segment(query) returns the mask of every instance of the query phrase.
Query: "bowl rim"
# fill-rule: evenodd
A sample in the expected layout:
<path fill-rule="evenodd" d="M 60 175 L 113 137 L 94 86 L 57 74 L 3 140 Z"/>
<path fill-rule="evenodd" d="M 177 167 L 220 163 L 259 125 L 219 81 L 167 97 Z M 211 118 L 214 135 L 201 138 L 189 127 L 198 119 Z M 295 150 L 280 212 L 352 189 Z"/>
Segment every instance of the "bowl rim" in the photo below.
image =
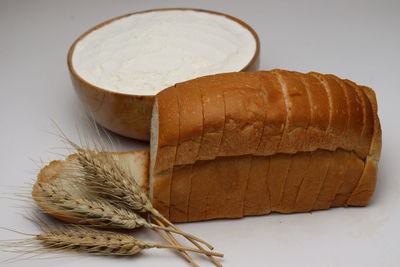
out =
<path fill-rule="evenodd" d="M 115 95 L 139 97 L 152 98 L 156 95 L 142 95 L 117 92 L 107 89 L 99 87 L 91 83 L 84 79 L 76 72 L 72 62 L 72 58 L 76 45 L 80 41 L 92 32 L 117 20 L 133 15 L 152 12 L 158 12 L 178 10 L 202 12 L 223 16 L 236 22 L 249 31 L 252 35 L 255 40 L 256 44 L 256 48 L 254 52 L 253 56 L 249 61 L 240 71 L 245 71 L 251 67 L 255 63 L 259 56 L 260 52 L 260 41 L 258 36 L 255 30 L 249 25 L 245 22 L 233 16 L 217 11 L 195 8 L 159 8 L 155 9 L 151 9 L 134 12 L 112 18 L 98 24 L 89 29 L 82 34 L 73 42 L 68 51 L 67 58 L 67 62 L 68 68 L 71 74 L 78 80 L 86 86 L 91 87 L 104 93 L 107 93 Z"/>

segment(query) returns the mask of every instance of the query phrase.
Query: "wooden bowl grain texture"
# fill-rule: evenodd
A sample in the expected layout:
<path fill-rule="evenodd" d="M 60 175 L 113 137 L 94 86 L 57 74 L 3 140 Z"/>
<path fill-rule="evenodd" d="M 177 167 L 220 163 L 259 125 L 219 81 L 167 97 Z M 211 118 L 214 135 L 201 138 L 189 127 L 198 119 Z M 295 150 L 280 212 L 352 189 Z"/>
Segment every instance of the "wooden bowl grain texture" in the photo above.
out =
<path fill-rule="evenodd" d="M 219 12 L 200 9 L 184 8 L 164 8 L 162 9 L 154 9 L 131 13 L 108 20 L 90 29 L 79 37 L 70 47 L 67 58 L 67 62 L 73 86 L 82 103 L 84 104 L 89 113 L 100 125 L 109 130 L 124 136 L 136 139 L 149 141 L 150 137 L 150 125 L 152 108 L 154 100 L 154 95 L 136 95 L 126 94 L 110 91 L 96 86 L 84 80 L 75 70 L 72 63 L 72 56 L 77 43 L 91 32 L 108 24 L 114 21 L 131 15 L 157 11 L 158 12 L 173 10 L 189 10 L 220 15 L 235 21 L 251 32 L 256 41 L 256 49 L 252 58 L 249 62 L 241 71 L 253 71 L 257 70 L 259 65 L 260 43 L 258 36 L 254 29 L 244 22 L 232 16 Z"/>

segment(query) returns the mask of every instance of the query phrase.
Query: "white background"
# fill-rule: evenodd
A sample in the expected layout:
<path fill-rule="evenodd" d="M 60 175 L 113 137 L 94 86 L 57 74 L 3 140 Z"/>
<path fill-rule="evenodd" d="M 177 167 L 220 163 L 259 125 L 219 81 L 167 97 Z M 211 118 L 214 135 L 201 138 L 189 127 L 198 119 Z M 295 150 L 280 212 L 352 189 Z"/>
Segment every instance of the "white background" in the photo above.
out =
<path fill-rule="evenodd" d="M 29 201 L 22 203 L 9 199 L 13 196 L 5 193 L 26 191 L 29 195 L 29 185 L 35 178 L 39 166 L 50 160 L 61 158 L 54 153 L 66 152 L 57 148 L 63 146 L 59 138 L 51 133 L 56 133 L 52 120 L 56 122 L 71 139 L 78 141 L 78 132 L 85 134 L 90 139 L 95 137 L 84 117 L 84 112 L 72 88 L 66 64 L 66 53 L 73 40 L 89 28 L 107 19 L 127 13 L 151 8 L 170 7 L 197 7 L 225 12 L 248 22 L 259 34 L 261 41 L 261 69 L 281 68 L 302 71 L 315 71 L 334 74 L 374 88 L 377 94 L 383 131 L 383 148 L 377 189 L 369 206 L 365 208 L 343 208 L 303 214 L 283 215 L 278 214 L 234 220 L 223 220 L 180 225 L 184 230 L 194 233 L 213 243 L 217 250 L 225 253 L 224 266 L 400 266 L 400 159 L 400 119 L 399 99 L 400 95 L 400 1 L 178 1 L 8 1 L 0 0 L 0 171 L 1 198 L 0 203 L 0 226 L 32 233 L 38 233 L 33 224 L 20 214 L 35 214 L 37 210 L 32 209 Z M 189 266 L 182 258 L 169 251 L 153 250 L 131 258 L 76 256 L 53 259 L 18 261 L 7 266 L 177 266 Z M 116 150 L 127 150 L 145 148 L 148 144 L 114 136 L 120 142 Z M 22 236 L 0 229 L 0 239 L 20 238 Z M 139 231 L 137 237 L 154 239 L 154 235 Z M 1 253 L 0 261 L 16 255 Z M 212 266 L 201 258 L 199 262 L 204 266 Z M 22 205 L 29 208 L 23 209 L 16 207 Z"/>

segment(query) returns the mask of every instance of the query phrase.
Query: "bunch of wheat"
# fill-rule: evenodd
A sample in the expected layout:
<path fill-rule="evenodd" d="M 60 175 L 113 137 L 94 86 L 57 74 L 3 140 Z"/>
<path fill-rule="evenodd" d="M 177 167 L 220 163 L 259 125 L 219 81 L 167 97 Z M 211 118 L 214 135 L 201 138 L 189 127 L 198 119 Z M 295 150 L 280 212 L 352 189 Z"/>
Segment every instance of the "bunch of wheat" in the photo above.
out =
<path fill-rule="evenodd" d="M 55 231 L 51 230 L 32 238 L 46 248 L 52 248 L 56 251 L 72 251 L 106 255 L 132 255 L 144 249 L 151 248 L 169 248 L 178 250 L 193 266 L 199 266 L 186 251 L 204 254 L 217 266 L 223 266 L 213 256 L 223 257 L 222 254 L 206 250 L 200 243 L 212 250 L 212 246 L 194 235 L 184 232 L 173 224 L 154 208 L 147 195 L 131 176 L 122 169 L 111 156 L 104 152 L 101 161 L 98 156 L 99 151 L 86 149 L 65 138 L 69 145 L 73 147 L 77 156 L 77 163 L 69 166 L 72 171 L 64 173 L 65 178 L 38 184 L 40 194 L 35 199 L 45 211 L 52 215 L 56 215 L 76 224 L 88 224 L 94 227 L 121 229 L 132 229 L 143 227 L 153 230 L 163 238 L 169 244 L 151 244 L 135 239 L 131 236 L 112 232 L 104 232 L 85 229 L 84 231 L 70 230 Z M 181 235 L 195 245 L 198 249 L 183 246 L 177 241 L 173 234 Z M 71 194 L 63 185 L 65 179 L 79 189 L 80 193 L 79 197 Z M 154 223 L 148 221 L 142 216 L 149 213 Z"/>

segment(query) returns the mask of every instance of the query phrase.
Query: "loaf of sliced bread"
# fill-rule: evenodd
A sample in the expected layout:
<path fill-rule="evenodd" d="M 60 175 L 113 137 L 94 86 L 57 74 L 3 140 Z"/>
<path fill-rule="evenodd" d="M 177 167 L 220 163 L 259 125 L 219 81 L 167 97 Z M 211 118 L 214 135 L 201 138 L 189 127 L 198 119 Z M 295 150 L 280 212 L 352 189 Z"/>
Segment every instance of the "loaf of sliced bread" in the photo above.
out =
<path fill-rule="evenodd" d="M 317 73 L 303 73 L 281 70 L 247 73 L 227 73 L 203 77 L 175 85 L 157 95 L 153 110 L 151 143 L 150 196 L 156 208 L 173 221 L 184 222 L 223 218 L 236 218 L 248 215 L 259 215 L 274 212 L 288 213 L 309 211 L 341 206 L 363 206 L 367 204 L 375 188 L 377 169 L 381 146 L 381 133 L 375 95 L 372 89 L 329 75 Z"/>

